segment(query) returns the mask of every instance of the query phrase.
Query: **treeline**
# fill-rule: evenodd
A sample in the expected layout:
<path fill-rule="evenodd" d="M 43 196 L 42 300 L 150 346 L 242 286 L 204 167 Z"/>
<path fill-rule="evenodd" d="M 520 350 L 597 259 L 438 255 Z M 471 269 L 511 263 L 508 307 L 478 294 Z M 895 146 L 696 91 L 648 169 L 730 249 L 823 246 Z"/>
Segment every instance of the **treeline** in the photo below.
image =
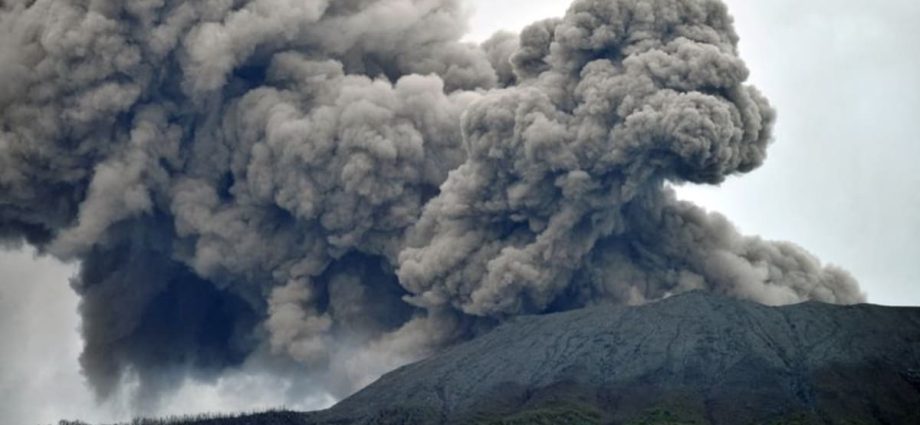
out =
<path fill-rule="evenodd" d="M 281 410 L 273 410 L 267 412 L 248 414 L 225 415 L 221 414 L 204 414 L 184 416 L 172 416 L 161 418 L 138 418 L 129 422 L 112 425 L 296 425 L 305 425 L 305 414 L 303 413 Z M 82 421 L 60 420 L 57 425 L 93 425 Z"/>

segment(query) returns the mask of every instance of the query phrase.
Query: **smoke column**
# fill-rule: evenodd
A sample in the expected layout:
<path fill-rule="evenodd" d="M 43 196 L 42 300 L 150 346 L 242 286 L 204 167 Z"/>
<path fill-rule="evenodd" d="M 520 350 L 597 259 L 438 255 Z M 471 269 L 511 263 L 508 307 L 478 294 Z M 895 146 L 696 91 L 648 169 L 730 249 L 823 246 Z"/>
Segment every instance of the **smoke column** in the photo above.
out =
<path fill-rule="evenodd" d="M 0 3 L 0 240 L 28 242 L 47 255 L 79 263 L 82 271 L 70 284 L 81 297 L 84 372 L 102 399 L 133 379 L 140 398 L 154 398 L 188 378 L 208 380 L 256 359 L 271 370 L 295 371 L 338 396 L 347 395 L 381 372 L 481 332 L 510 316 L 568 310 L 599 303 L 640 303 L 702 288 L 771 305 L 813 300 L 846 304 L 865 299 L 854 280 L 843 270 L 826 266 L 795 245 L 740 235 L 726 219 L 674 198 L 670 184 L 718 184 L 729 176 L 752 171 L 764 162 L 775 114 L 763 96 L 749 84 L 730 16 L 719 0 L 577 0 L 563 18 L 535 22 L 519 35 L 501 33 L 479 46 L 461 42 L 469 10 L 460 0 L 7 0 Z"/>

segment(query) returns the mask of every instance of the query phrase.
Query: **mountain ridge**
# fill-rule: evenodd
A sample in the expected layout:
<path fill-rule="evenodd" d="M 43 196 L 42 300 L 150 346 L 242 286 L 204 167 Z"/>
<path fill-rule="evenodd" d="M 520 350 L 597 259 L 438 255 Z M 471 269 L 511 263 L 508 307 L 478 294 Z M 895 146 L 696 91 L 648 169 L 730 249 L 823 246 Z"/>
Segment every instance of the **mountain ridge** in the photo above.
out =
<path fill-rule="evenodd" d="M 755 421 L 782 411 L 785 406 L 820 417 L 821 405 L 827 402 L 823 385 L 844 369 L 857 368 L 844 376 L 875 372 L 892 382 L 897 380 L 881 372 L 907 373 L 920 367 L 920 309 L 869 305 L 835 306 L 813 302 L 781 307 L 770 307 L 704 292 L 692 292 L 638 307 L 599 306 L 563 313 L 517 318 L 478 338 L 417 363 L 396 370 L 329 410 L 330 415 L 356 420 L 395 405 L 435 407 L 444 422 L 473 415 L 479 410 L 503 410 L 479 407 L 483 400 L 506 398 L 517 391 L 524 400 L 562 383 L 570 386 L 565 392 L 604 393 L 616 400 L 588 400 L 588 404 L 617 404 L 620 414 L 647 403 L 652 410 L 655 402 L 631 399 L 643 389 L 674 394 L 705 392 L 702 402 L 710 423 L 724 423 L 740 414 L 720 404 L 762 403 L 764 412 L 742 420 Z M 920 406 L 918 388 L 902 388 L 904 405 Z M 625 420 L 641 411 L 623 415 L 610 411 L 611 420 Z M 743 391 L 748 384 L 758 384 L 761 388 Z M 835 383 L 830 393 L 840 390 Z M 866 416 L 862 410 L 852 415 Z"/>
<path fill-rule="evenodd" d="M 614 424 L 633 425 L 676 424 L 855 425 L 920 423 L 920 308 L 869 305 L 841 306 L 810 302 L 780 307 L 771 307 L 698 290 L 640 306 L 599 305 L 567 312 L 515 318 L 472 340 L 450 348 L 421 361 L 394 370 L 362 390 L 325 411 L 305 413 L 281 412 L 243 417 L 176 422 L 189 425 L 282 424 L 325 425 L 368 424 Z"/>

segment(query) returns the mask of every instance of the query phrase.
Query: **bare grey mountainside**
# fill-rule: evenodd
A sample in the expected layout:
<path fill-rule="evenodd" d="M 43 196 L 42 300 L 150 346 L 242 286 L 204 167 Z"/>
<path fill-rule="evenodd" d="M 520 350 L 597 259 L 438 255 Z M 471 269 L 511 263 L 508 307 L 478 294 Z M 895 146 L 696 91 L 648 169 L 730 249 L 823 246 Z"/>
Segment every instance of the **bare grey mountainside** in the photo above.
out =
<path fill-rule="evenodd" d="M 368 418 L 411 412 L 432 415 L 412 423 L 525 423 L 529 413 L 535 423 L 556 415 L 555 423 L 834 424 L 920 424 L 920 308 L 894 308 L 864 305 L 844 307 L 815 303 L 773 308 L 702 292 L 692 292 L 640 307 L 600 306 L 567 313 L 516 318 L 484 336 L 384 376 L 379 381 L 333 408 L 329 416 L 351 419 L 347 423 L 376 423 Z"/>
<path fill-rule="evenodd" d="M 306 414 L 279 412 L 233 418 L 174 422 L 183 425 L 288 424 L 316 425 L 399 424 L 500 424 L 747 425 L 920 424 L 920 308 L 898 308 L 867 305 L 839 306 L 813 302 L 775 308 L 697 290 L 638 307 L 606 305 L 550 315 L 518 317 L 477 338 L 390 373 L 327 411 Z"/>

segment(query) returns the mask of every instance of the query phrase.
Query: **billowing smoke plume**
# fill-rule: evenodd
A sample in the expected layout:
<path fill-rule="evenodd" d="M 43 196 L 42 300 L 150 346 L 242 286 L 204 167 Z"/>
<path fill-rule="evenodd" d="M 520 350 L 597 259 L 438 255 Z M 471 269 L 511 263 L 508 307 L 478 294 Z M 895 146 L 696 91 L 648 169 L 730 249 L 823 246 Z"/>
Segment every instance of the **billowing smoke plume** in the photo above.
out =
<path fill-rule="evenodd" d="M 468 10 L 460 0 L 6 0 L 0 7 L 0 238 L 25 240 L 57 258 L 80 261 L 81 271 L 71 284 L 82 298 L 85 373 L 103 397 L 132 375 L 146 395 L 167 389 L 186 376 L 211 378 L 256 356 L 294 363 L 335 394 L 346 394 L 383 370 L 475 334 L 509 316 L 572 309 L 596 303 L 639 303 L 694 289 L 706 289 L 772 304 L 812 300 L 851 304 L 864 299 L 855 282 L 844 271 L 825 267 L 798 247 L 739 235 L 726 219 L 674 198 L 669 183 L 720 183 L 728 176 L 756 169 L 764 160 L 774 114 L 764 97 L 744 82 L 749 74 L 738 54 L 730 16 L 719 0 L 577 0 L 564 18 L 536 22 L 518 36 L 502 32 L 480 46 L 460 42 Z"/>

